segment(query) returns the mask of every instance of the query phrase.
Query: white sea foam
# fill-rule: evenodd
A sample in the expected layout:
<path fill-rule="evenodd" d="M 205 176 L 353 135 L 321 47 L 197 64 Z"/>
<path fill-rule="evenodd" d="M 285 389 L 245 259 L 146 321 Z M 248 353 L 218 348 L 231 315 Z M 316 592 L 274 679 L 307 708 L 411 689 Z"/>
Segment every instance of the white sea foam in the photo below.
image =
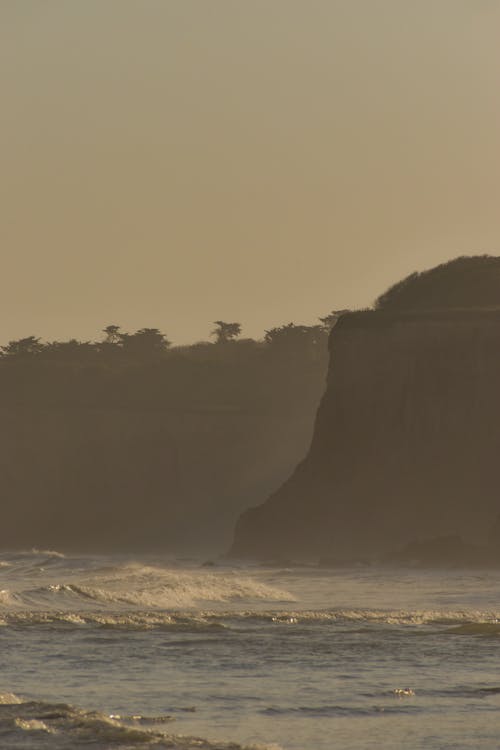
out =
<path fill-rule="evenodd" d="M 492 629 L 498 627 L 500 632 L 500 611 L 470 610 L 396 610 L 344 609 L 330 610 L 296 610 L 264 611 L 220 612 L 211 614 L 220 618 L 226 617 L 233 620 L 242 620 L 249 619 L 267 621 L 277 624 L 293 625 L 310 624 L 382 624 L 398 626 L 413 625 L 464 625 L 487 625 Z"/>
<path fill-rule="evenodd" d="M 227 742 L 214 743 L 200 738 L 168 734 L 157 729 L 145 729 L 140 723 L 148 717 L 129 717 L 127 721 L 95 711 L 86 711 L 67 704 L 50 704 L 38 701 L 24 702 L 17 696 L 8 693 L 0 694 L 0 747 L 24 750 L 65 750 L 91 747 L 95 750 L 109 750 L 113 748 L 126 750 L 156 747 L 174 750 L 256 750 L 279 750 L 277 745 L 257 745 L 245 746 Z M 148 721 L 157 725 L 162 724 L 153 717 Z"/>
<path fill-rule="evenodd" d="M 47 557 L 51 557 L 55 558 L 64 559 L 66 556 L 62 553 L 55 550 L 48 549 L 44 549 L 32 548 L 30 552 L 33 555 Z"/>
<path fill-rule="evenodd" d="M 288 592 L 258 581 L 250 577 L 233 573 L 209 573 L 205 571 L 179 570 L 131 564 L 94 571 L 89 575 L 75 574 L 70 571 L 66 581 L 54 580 L 53 574 L 47 574 L 46 583 L 36 588 L 24 588 L 16 592 L 16 598 L 4 602 L 0 596 L 0 604 L 10 604 L 32 609 L 53 609 L 126 608 L 175 610 L 192 608 L 204 603 L 268 601 L 281 602 L 294 601 L 294 597 Z"/>
<path fill-rule="evenodd" d="M 91 626 L 114 629 L 135 630 L 145 630 L 161 629 L 173 632 L 209 632 L 232 629 L 258 623 L 274 627 L 327 626 L 383 626 L 402 627 L 431 626 L 442 629 L 451 634 L 500 636 L 500 612 L 439 612 L 435 611 L 403 612 L 380 612 L 363 610 L 319 611 L 259 611 L 255 610 L 235 611 L 202 610 L 192 613 L 188 611 L 164 612 L 160 610 L 137 611 L 44 610 L 30 610 L 15 608 L 3 612 L 0 616 L 0 626 L 71 626 L 80 627 Z"/>
<path fill-rule="evenodd" d="M 6 606 L 11 605 L 15 602 L 9 590 L 5 589 L 1 589 L 3 590 L 0 590 L 0 605 Z"/>
<path fill-rule="evenodd" d="M 227 626 L 217 619 L 200 615 L 174 615 L 158 612 L 129 612 L 119 613 L 97 612 L 32 611 L 20 611 L 7 612 L 0 616 L 0 625 L 7 626 L 33 626 L 44 625 L 85 626 L 137 630 L 165 629 L 171 631 L 211 631 L 219 629 L 226 629 Z"/>
<path fill-rule="evenodd" d="M 330 750 L 333 744 L 346 750 L 370 750 L 374 747 L 399 750 L 412 735 L 412 746 L 435 750 L 445 745 L 465 747 L 463 737 L 469 732 L 469 748 L 496 746 L 500 688 L 496 664 L 500 631 L 499 572 L 348 570 L 237 568 L 221 565 L 204 568 L 191 561 L 175 561 L 147 556 L 133 559 L 120 555 L 51 558 L 25 553 L 2 553 L 0 559 L 11 563 L 0 570 L 5 602 L 1 605 L 3 686 L 51 702 L 19 705 L 20 698 L 3 699 L 6 711 L 0 710 L 0 748 L 8 750 L 119 750 L 152 747 L 223 749 L 231 738 L 241 744 L 272 739 L 287 748 Z M 97 706 L 99 714 L 54 705 L 58 697 L 86 707 Z M 297 598 L 292 603 L 280 597 L 289 591 Z M 191 714 L 180 706 L 196 707 Z"/>
<path fill-rule="evenodd" d="M 3 693 L 3 691 L 0 695 L 0 705 L 5 705 L 20 704 L 24 701 L 19 697 L 13 693 L 7 692 Z"/>

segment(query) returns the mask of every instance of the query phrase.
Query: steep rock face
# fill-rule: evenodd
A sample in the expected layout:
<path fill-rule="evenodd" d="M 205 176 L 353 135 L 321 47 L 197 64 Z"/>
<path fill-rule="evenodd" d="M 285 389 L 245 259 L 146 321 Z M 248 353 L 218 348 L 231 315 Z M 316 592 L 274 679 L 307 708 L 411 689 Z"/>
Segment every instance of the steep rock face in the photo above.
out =
<path fill-rule="evenodd" d="M 234 523 L 239 513 L 257 497 L 270 491 L 280 477 L 287 475 L 306 448 L 311 433 L 312 418 L 302 410 L 290 415 L 215 411 L 197 412 L 142 409 L 35 408 L 30 407 L 0 408 L 0 504 L 2 515 L 0 530 L 0 548 L 52 547 L 63 551 L 162 550 L 213 554 L 229 544 Z"/>
<path fill-rule="evenodd" d="M 231 555 L 258 558 L 296 557 L 315 558 L 326 556 L 348 558 L 384 555 L 413 540 L 456 534 L 471 542 L 485 542 L 500 510 L 500 310 L 450 310 L 413 312 L 380 310 L 346 314 L 331 333 L 329 374 L 326 391 L 318 411 L 313 439 L 308 455 L 285 484 L 262 505 L 246 511 L 238 521 Z"/>

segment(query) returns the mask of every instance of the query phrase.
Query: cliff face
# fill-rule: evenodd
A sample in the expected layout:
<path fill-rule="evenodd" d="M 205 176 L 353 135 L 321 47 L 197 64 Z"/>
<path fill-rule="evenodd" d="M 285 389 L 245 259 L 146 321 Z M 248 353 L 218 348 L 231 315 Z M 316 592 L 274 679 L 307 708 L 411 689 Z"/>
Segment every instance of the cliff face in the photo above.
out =
<path fill-rule="evenodd" d="M 157 550 L 187 554 L 217 555 L 229 546 L 237 517 L 243 510 L 271 492 L 290 472 L 306 451 L 311 438 L 314 414 L 323 390 L 328 358 L 326 336 L 305 327 L 283 327 L 269 343 L 246 340 L 216 344 L 203 343 L 161 351 L 129 351 L 115 343 L 55 342 L 31 351 L 17 341 L 0 350 L 0 548 L 54 547 L 63 551 L 107 551 Z"/>
<path fill-rule="evenodd" d="M 212 554 L 228 546 L 237 515 L 257 497 L 271 490 L 289 472 L 308 446 L 313 419 L 301 409 L 292 414 L 252 414 L 230 411 L 187 411 L 103 408 L 36 408 L 28 407 L 0 408 L 0 505 L 2 512 L 0 548 L 49 547 L 64 551 L 161 550 Z"/>
<path fill-rule="evenodd" d="M 425 312 L 385 312 L 380 310 L 344 315 L 331 333 L 329 374 L 326 391 L 318 411 L 312 443 L 308 455 L 285 484 L 262 505 L 244 512 L 237 525 L 232 555 L 260 558 L 292 557 L 313 558 L 323 557 L 348 558 L 384 555 L 413 540 L 456 534 L 471 542 L 486 542 L 500 509 L 500 310 L 456 310 Z"/>

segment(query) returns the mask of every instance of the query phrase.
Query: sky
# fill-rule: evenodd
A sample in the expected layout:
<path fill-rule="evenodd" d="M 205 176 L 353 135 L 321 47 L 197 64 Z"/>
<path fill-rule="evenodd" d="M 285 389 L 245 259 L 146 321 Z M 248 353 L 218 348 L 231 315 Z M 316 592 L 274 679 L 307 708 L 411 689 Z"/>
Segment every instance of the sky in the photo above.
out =
<path fill-rule="evenodd" d="M 500 0 L 105 0 L 0 0 L 0 342 L 33 334 L 45 339 L 96 339 L 104 325 L 117 324 L 127 331 L 156 326 L 178 345 L 208 338 L 214 320 L 240 321 L 245 336 L 260 337 L 265 329 L 288 322 L 312 324 L 333 309 L 368 307 L 388 285 L 408 274 L 462 254 L 500 253 Z"/>

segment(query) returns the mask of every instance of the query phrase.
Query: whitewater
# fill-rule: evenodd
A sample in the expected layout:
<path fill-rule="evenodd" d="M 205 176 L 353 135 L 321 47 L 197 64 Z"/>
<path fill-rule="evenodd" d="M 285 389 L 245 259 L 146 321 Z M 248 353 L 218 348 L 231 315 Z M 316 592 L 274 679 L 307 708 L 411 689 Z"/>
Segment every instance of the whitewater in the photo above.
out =
<path fill-rule="evenodd" d="M 333 569 L 293 565 L 265 566 L 150 556 L 66 556 L 51 550 L 28 550 L 0 554 L 0 747 L 4 750 L 173 748 L 279 750 L 358 750 L 366 748 L 498 748 L 500 724 L 500 570 L 439 570 L 364 566 Z"/>

